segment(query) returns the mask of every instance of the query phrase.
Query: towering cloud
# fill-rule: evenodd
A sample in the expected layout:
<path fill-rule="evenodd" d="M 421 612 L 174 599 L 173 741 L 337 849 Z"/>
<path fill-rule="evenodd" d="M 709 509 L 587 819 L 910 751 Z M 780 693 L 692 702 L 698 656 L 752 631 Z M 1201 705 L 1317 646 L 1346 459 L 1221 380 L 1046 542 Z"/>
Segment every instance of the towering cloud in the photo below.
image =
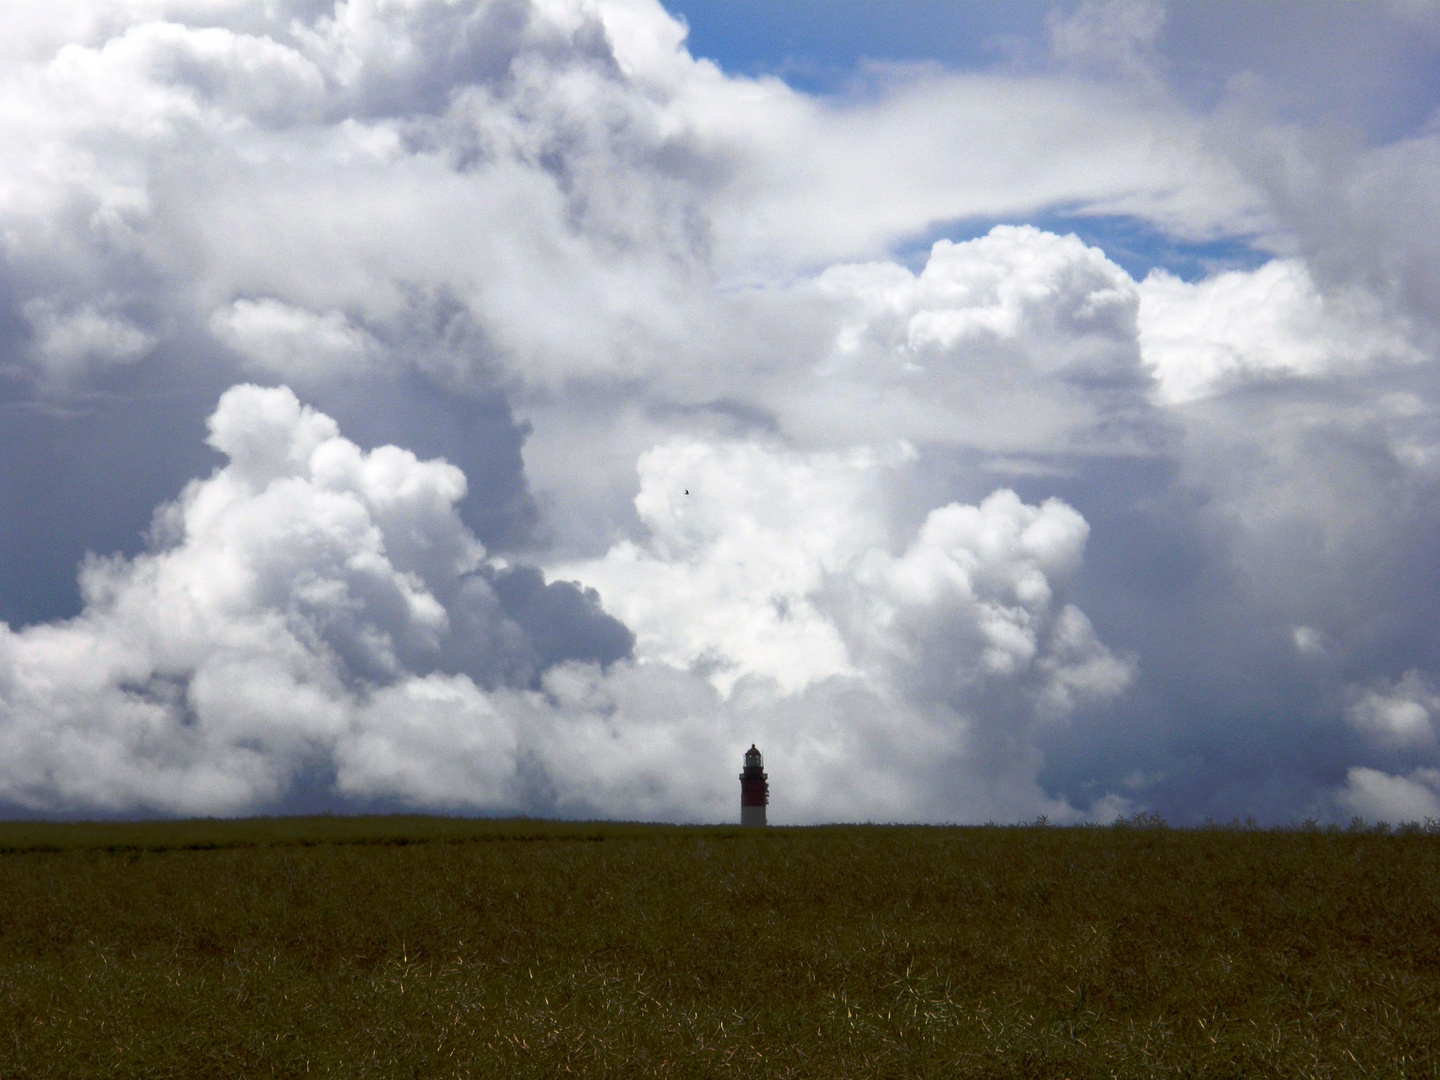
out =
<path fill-rule="evenodd" d="M 638 664 L 630 661 L 631 633 L 600 610 L 595 590 L 492 560 L 455 513 L 467 481 L 456 467 L 387 445 L 365 453 L 289 390 L 240 385 L 226 392 L 210 420 L 210 442 L 229 462 L 157 513 L 151 550 L 136 558 L 91 559 L 81 571 L 85 609 L 71 621 L 4 632 L 0 644 L 0 798 L 25 809 L 229 812 L 281 803 L 305 782 L 310 795 L 473 809 L 532 809 L 538 797 L 565 811 L 719 813 L 729 786 L 693 774 L 723 765 L 723 739 L 753 728 L 790 753 L 788 769 L 818 768 L 858 789 L 867 775 L 889 776 L 890 790 L 826 802 L 815 793 L 789 815 L 804 818 L 826 810 L 907 812 L 919 799 L 941 805 L 914 757 L 917 740 L 958 769 L 976 772 L 996 737 L 1027 754 L 1029 725 L 1067 716 L 1076 697 L 1105 699 L 1126 687 L 1131 669 L 1097 642 L 1084 615 L 1054 596 L 1079 565 L 1085 521 L 1058 501 L 1034 508 L 1001 491 L 979 506 L 936 509 L 900 558 L 887 555 L 876 509 L 876 463 L 866 456 L 806 459 L 756 446 L 664 446 L 644 456 L 638 507 L 650 533 L 644 553 L 622 544 L 597 563 L 568 568 L 604 586 L 642 636 Z M 686 710 L 674 718 L 654 715 L 678 693 Z M 673 489 L 680 474 L 693 477 L 695 498 Z M 654 788 L 647 799 L 628 787 L 643 779 Z M 997 797 L 969 795 L 977 810 Z"/>
<path fill-rule="evenodd" d="M 1440 171 L 1431 100 L 1381 99 L 1356 71 L 1339 80 L 1364 107 L 1350 121 L 1289 52 L 1284 10 L 1238 44 L 1189 9 L 1126 3 L 1067 4 L 987 69 L 865 64 L 834 94 L 805 94 L 773 76 L 741 77 L 689 51 L 684 23 L 650 0 L 286 0 L 269 4 L 93 0 L 0 9 L 0 643 L 0 803 L 29 813 L 240 812 L 281 806 L 391 806 L 687 818 L 730 817 L 738 751 L 760 740 L 774 781 L 773 819 L 1098 817 L 1151 808 L 1173 818 L 1427 815 L 1435 804 L 1440 628 L 1434 356 L 1440 317 L 1428 226 Z M 1382 65 L 1402 38 L 1440 55 L 1430 23 L 1399 6 L 1356 26 L 1329 12 L 1315 24 Z"/>
<path fill-rule="evenodd" d="M 19 806 L 46 810 L 151 808 L 193 813 L 232 812 L 284 799 L 301 773 L 318 770 L 340 795 L 390 795 L 447 805 L 496 808 L 515 806 L 516 724 L 487 698 L 484 687 L 525 686 L 540 674 L 540 651 L 497 594 L 498 574 L 454 510 L 467 485 L 459 469 L 388 446 L 366 453 L 340 435 L 332 419 L 300 405 L 291 392 L 246 385 L 227 391 L 210 421 L 210 442 L 229 462 L 156 514 L 152 550 L 132 560 L 91 558 L 81 571 L 84 611 L 69 622 L 4 631 L 0 677 L 3 798 Z M 628 652 L 629 635 L 572 586 L 554 583 L 540 591 L 562 594 L 554 609 L 582 632 L 597 623 L 610 635 L 603 654 L 575 658 L 611 663 Z"/>

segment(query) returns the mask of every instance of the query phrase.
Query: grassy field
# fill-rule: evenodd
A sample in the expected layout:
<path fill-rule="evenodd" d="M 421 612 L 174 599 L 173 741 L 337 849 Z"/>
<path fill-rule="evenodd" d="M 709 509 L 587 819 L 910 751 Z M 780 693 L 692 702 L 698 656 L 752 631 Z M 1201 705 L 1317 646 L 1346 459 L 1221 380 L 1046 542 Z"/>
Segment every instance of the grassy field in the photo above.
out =
<path fill-rule="evenodd" d="M 1229 830 L 850 827 L 764 830 L 399 818 L 319 819 L 114 825 L 0 824 L 0 1077 L 26 1077 L 1008 1077 L 1440 1077 L 1440 835 Z"/>

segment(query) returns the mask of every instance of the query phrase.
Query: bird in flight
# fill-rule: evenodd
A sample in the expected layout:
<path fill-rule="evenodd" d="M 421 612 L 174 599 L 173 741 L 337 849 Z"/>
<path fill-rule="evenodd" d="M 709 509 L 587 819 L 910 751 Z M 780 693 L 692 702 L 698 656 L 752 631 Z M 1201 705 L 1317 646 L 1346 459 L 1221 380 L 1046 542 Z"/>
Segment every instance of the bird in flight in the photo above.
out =
<path fill-rule="evenodd" d="M 684 494 L 688 496 L 690 494 L 689 493 L 688 489 L 684 489 Z"/>

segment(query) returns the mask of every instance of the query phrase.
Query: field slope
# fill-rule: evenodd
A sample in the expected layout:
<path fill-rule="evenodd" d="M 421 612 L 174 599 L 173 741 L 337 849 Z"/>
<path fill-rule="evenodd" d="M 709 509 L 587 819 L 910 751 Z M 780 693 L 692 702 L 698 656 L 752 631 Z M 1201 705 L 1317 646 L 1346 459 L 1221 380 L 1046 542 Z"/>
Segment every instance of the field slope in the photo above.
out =
<path fill-rule="evenodd" d="M 107 825 L 0 824 L 0 1076 L 7 1077 L 892 1077 L 1440 1077 L 1440 837 L 1422 834 L 1101 829 L 853 827 L 763 830 L 409 818 L 318 818 Z"/>

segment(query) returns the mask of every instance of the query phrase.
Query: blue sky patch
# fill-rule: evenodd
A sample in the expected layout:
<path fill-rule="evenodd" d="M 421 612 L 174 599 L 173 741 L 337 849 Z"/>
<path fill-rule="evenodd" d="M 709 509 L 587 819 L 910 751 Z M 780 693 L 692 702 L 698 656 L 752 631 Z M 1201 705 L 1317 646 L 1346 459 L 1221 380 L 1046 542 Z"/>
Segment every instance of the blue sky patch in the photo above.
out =
<path fill-rule="evenodd" d="M 1043 42 L 1045 15 L 1054 5 L 1033 0 L 1015 0 L 1005 3 L 957 4 L 944 0 L 921 0 L 881 4 L 863 0 L 664 0 L 665 9 L 684 19 L 690 29 L 688 48 L 693 55 L 712 59 L 729 73 L 752 76 L 779 75 L 791 86 L 809 93 L 832 93 L 847 86 L 862 61 L 938 63 L 953 69 L 974 69 L 1023 60 L 1037 52 L 1037 43 Z"/>
<path fill-rule="evenodd" d="M 1190 283 L 1227 270 L 1253 270 L 1271 259 L 1272 254 L 1255 248 L 1248 237 L 1227 237 L 1204 241 L 1191 241 L 1170 236 L 1149 222 L 1129 215 L 1087 215 L 1047 212 L 1020 217 L 971 219 L 943 224 L 896 249 L 896 257 L 916 272 L 924 266 L 933 242 L 944 239 L 960 242 L 983 236 L 998 224 L 1027 224 L 1061 235 L 1073 233 L 1090 246 L 1097 247 L 1138 281 L 1154 269 L 1159 267 Z"/>

